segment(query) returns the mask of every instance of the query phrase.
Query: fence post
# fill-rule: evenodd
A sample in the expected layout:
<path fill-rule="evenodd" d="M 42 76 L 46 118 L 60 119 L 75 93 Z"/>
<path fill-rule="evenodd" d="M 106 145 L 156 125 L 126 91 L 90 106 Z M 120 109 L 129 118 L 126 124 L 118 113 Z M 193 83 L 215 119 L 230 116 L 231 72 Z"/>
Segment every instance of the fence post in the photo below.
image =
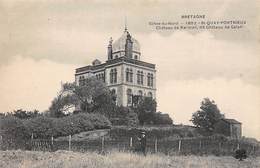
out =
<path fill-rule="evenodd" d="M 71 151 L 71 135 L 69 135 L 69 151 Z"/>
<path fill-rule="evenodd" d="M 131 149 L 133 145 L 132 142 L 132 137 L 130 137 L 130 147 Z"/>
<path fill-rule="evenodd" d="M 35 151 L 35 149 L 33 139 L 33 132 L 31 135 L 31 140 L 32 150 Z"/>
<path fill-rule="evenodd" d="M 54 139 L 52 135 L 51 140 L 51 145 L 53 145 L 53 144 Z"/>
<path fill-rule="evenodd" d="M 178 148 L 178 152 L 182 151 L 181 150 L 181 138 L 179 141 Z"/>
<path fill-rule="evenodd" d="M 102 141 L 101 146 L 102 144 L 101 149 L 102 154 L 104 151 L 104 136 L 102 137 Z"/>
<path fill-rule="evenodd" d="M 157 153 L 158 149 L 157 148 L 158 142 L 156 137 L 155 142 L 155 153 Z"/>

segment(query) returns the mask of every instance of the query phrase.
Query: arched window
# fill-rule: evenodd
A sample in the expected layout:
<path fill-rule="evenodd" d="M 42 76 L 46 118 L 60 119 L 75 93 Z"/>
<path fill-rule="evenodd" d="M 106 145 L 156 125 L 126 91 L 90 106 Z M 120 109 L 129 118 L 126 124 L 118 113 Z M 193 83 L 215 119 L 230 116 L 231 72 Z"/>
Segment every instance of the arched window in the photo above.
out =
<path fill-rule="evenodd" d="M 114 89 L 112 89 L 111 91 L 112 97 L 112 99 L 115 103 L 117 99 L 117 97 L 116 90 Z"/>
<path fill-rule="evenodd" d="M 130 69 L 130 81 L 132 84 L 133 80 L 133 71 L 134 70 Z"/>
<path fill-rule="evenodd" d="M 126 68 L 126 81 L 129 82 L 133 82 L 133 70 L 128 68 Z"/>
<path fill-rule="evenodd" d="M 130 73 L 129 68 L 126 68 L 126 81 L 129 82 L 130 80 Z"/>
<path fill-rule="evenodd" d="M 127 105 L 131 105 L 132 103 L 132 90 L 131 89 L 127 89 Z"/>
<path fill-rule="evenodd" d="M 102 81 L 105 82 L 105 76 L 103 72 L 101 76 L 102 76 Z"/>
<path fill-rule="evenodd" d="M 143 71 L 137 71 L 137 84 L 143 85 L 143 78 L 144 74 L 143 76 Z"/>
<path fill-rule="evenodd" d="M 152 92 L 148 92 L 148 97 L 153 98 L 153 96 Z"/>
<path fill-rule="evenodd" d="M 143 71 L 140 71 L 140 84 L 143 85 L 143 78 L 144 74 L 143 76 Z"/>
<path fill-rule="evenodd" d="M 110 72 L 110 83 L 113 83 L 113 77 L 114 69 L 111 69 Z"/>
<path fill-rule="evenodd" d="M 116 83 L 117 83 L 117 69 L 115 68 L 113 69 L 111 69 L 110 72 L 110 82 L 111 84 Z"/>
<path fill-rule="evenodd" d="M 148 73 L 147 76 L 147 85 L 153 87 L 153 74 L 152 73 Z"/>
<path fill-rule="evenodd" d="M 138 92 L 138 96 L 143 96 L 143 93 L 140 89 Z"/>
<path fill-rule="evenodd" d="M 79 86 L 84 86 L 85 84 L 85 77 L 84 76 L 80 76 L 79 79 Z"/>

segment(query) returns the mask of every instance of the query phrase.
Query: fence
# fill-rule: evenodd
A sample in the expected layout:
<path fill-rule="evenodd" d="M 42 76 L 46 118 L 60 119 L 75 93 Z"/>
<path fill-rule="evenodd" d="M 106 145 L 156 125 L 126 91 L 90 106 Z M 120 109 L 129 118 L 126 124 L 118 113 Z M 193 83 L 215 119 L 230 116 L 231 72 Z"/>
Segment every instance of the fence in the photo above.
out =
<path fill-rule="evenodd" d="M 233 155 L 235 150 L 239 148 L 245 149 L 249 155 L 255 155 L 260 156 L 260 149 L 259 145 L 245 142 L 242 142 L 235 139 L 229 140 L 223 140 L 203 138 L 197 138 L 175 139 L 153 139 L 147 138 L 147 142 L 146 147 L 148 153 L 162 153 L 171 155 L 176 154 L 186 155 L 190 154 L 201 155 L 207 154 L 222 155 Z M 72 141 L 70 135 L 67 140 L 60 141 L 56 141 L 52 138 L 48 139 L 33 139 L 33 138 L 29 141 L 19 141 L 19 144 L 13 142 L 16 142 L 11 139 L 6 140 L 1 137 L 0 141 L 0 145 L 2 150 L 15 149 L 24 149 L 38 151 L 46 151 L 67 150 L 83 152 L 90 151 L 100 152 L 104 152 L 113 150 L 124 151 L 138 151 L 139 145 L 137 138 L 133 137 L 116 139 L 111 139 L 104 137 L 99 138 L 94 140 L 76 141 Z"/>
<path fill-rule="evenodd" d="M 171 155 L 176 154 L 189 155 L 187 154 L 204 155 L 208 154 L 221 155 L 233 155 L 235 150 L 239 148 L 245 149 L 249 155 L 256 155 L 260 156 L 260 146 L 243 142 L 240 142 L 236 140 L 222 141 L 211 139 L 204 139 L 177 139 L 173 140 L 151 139 L 147 139 L 146 149 L 148 153 L 162 153 Z M 132 138 L 110 139 L 103 137 L 95 140 L 75 141 L 71 141 L 71 137 L 69 135 L 68 140 L 64 141 L 55 141 L 52 139 L 47 140 L 45 139 L 33 139 L 31 142 L 31 150 L 51 151 L 62 150 L 68 150 L 84 152 L 88 151 L 92 151 L 101 152 L 114 150 L 123 151 L 138 151 L 139 147 L 138 139 L 131 137 Z"/>

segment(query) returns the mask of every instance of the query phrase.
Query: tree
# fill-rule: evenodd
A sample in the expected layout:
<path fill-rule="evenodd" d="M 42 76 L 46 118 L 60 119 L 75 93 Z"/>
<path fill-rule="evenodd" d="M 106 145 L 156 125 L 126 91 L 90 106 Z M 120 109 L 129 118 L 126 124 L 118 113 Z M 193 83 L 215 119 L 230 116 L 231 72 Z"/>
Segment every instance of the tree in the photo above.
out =
<path fill-rule="evenodd" d="M 79 112 L 86 112 L 90 113 L 95 112 L 99 112 L 103 114 L 108 114 L 109 111 L 113 110 L 115 104 L 111 93 L 107 86 L 106 87 L 105 83 L 99 80 L 94 77 L 90 77 L 85 80 L 85 84 L 80 86 L 75 84 L 76 83 L 63 83 L 62 88 L 57 97 L 53 100 L 51 105 L 49 109 L 51 117 L 52 116 L 57 117 L 61 117 L 66 115 L 66 113 L 71 113 L 69 112 L 75 111 L 76 107 L 79 108 Z"/>
<path fill-rule="evenodd" d="M 224 118 L 224 115 L 220 113 L 220 111 L 217 106 L 213 100 L 212 101 L 208 98 L 204 98 L 202 102 L 201 103 L 200 110 L 192 114 L 192 118 L 190 121 L 196 126 L 200 128 L 202 128 L 209 132 L 212 132 L 214 128 L 214 124 L 222 118 Z"/>
<path fill-rule="evenodd" d="M 2 137 L 2 141 L 6 143 L 0 145 L 3 145 L 3 148 L 7 148 L 12 147 L 10 148 L 15 148 L 21 145 L 26 141 L 29 139 L 30 135 L 27 130 L 23 123 L 23 121 L 27 121 L 26 120 L 22 120 L 18 118 L 11 115 L 10 115 L 0 118 L 0 134 Z"/>
<path fill-rule="evenodd" d="M 120 125 L 135 126 L 139 124 L 138 116 L 136 112 L 132 111 L 134 110 L 129 107 L 117 106 L 116 106 L 112 112 L 111 111 L 110 119 L 113 125 Z"/>
<path fill-rule="evenodd" d="M 13 116 L 14 116 L 21 119 L 27 119 L 34 118 L 38 116 L 40 116 L 43 114 L 40 114 L 38 110 L 31 111 L 21 110 L 23 109 L 19 109 L 14 111 L 13 112 Z"/>
<path fill-rule="evenodd" d="M 166 125 L 170 125 L 173 124 L 173 121 L 168 114 L 164 114 L 161 112 L 156 112 L 154 115 L 154 116 L 153 120 L 154 124 Z"/>
<path fill-rule="evenodd" d="M 140 124 L 142 125 L 146 123 L 153 123 L 153 118 L 156 112 L 157 104 L 157 102 L 153 99 L 149 97 L 142 97 L 144 98 L 140 99 L 138 104 L 134 107 L 133 108 L 136 113 L 137 113 L 139 121 Z"/>
<path fill-rule="evenodd" d="M 65 116 L 70 112 L 75 109 L 75 105 L 77 104 L 75 99 L 74 96 L 70 95 L 69 94 L 65 95 L 63 90 L 61 90 L 56 98 L 55 97 L 51 103 L 51 106 L 49 108 L 49 113 L 51 117 L 63 117 Z"/>
<path fill-rule="evenodd" d="M 235 156 L 233 156 L 237 159 L 239 159 L 239 161 L 244 161 L 242 160 L 247 158 L 246 150 L 244 149 L 237 149 L 235 152 Z"/>

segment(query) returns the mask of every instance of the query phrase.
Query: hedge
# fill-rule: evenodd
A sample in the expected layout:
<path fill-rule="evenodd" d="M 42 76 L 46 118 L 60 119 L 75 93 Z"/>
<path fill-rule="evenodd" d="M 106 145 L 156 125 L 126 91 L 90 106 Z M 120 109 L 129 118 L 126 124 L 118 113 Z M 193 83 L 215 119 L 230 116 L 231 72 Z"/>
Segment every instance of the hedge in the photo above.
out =
<path fill-rule="evenodd" d="M 97 114 L 79 113 L 81 114 L 76 114 L 65 117 L 59 118 L 54 118 L 42 116 L 26 120 L 22 120 L 15 117 L 6 117 L 0 118 L 0 132 L 2 136 L 6 138 L 19 139 L 29 139 L 33 135 L 34 138 L 50 138 L 51 136 L 55 137 L 73 135 L 81 132 L 86 131 L 97 129 L 103 129 L 110 128 L 111 124 L 109 120 L 105 117 L 103 115 Z"/>

